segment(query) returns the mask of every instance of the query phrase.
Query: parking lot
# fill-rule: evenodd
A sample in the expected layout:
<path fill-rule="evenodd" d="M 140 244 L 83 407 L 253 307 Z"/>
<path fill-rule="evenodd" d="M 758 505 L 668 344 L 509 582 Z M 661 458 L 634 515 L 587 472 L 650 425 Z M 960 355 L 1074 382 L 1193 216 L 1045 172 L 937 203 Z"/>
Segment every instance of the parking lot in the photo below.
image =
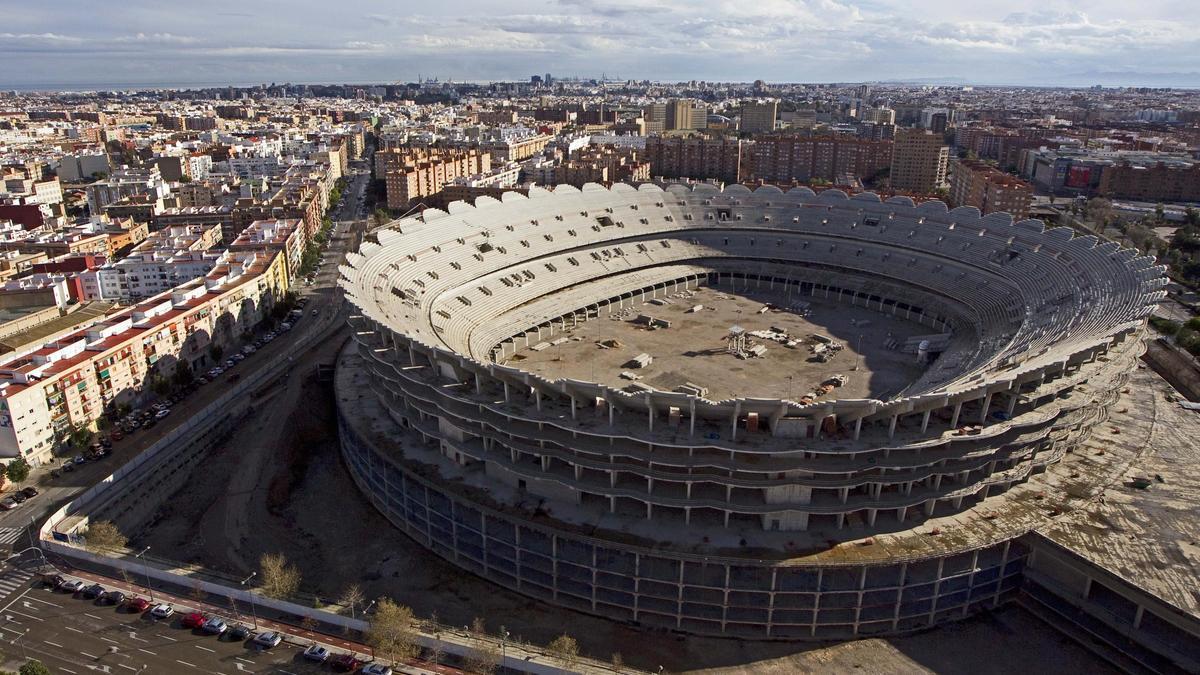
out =
<path fill-rule="evenodd" d="M 338 672 L 336 660 L 350 654 L 356 659 L 355 668 L 372 663 L 368 648 L 359 644 L 350 650 L 335 644 L 314 642 L 315 635 L 301 636 L 299 631 L 251 616 L 250 608 L 219 609 L 197 601 L 155 591 L 153 604 L 144 588 L 82 572 L 62 575 L 63 587 L 53 588 L 30 565 L 17 565 L 0 572 L 0 592 L 7 593 L 0 608 L 0 639 L 7 643 L 3 655 L 14 662 L 4 665 L 15 668 L 16 659 L 39 658 L 54 671 L 75 674 L 91 671 L 145 673 L 213 673 L 229 675 L 240 672 L 289 674 Z M 393 672 L 454 674 L 454 669 L 439 667 L 436 671 L 404 665 Z M 205 629 L 203 623 L 214 617 L 228 626 L 220 635 Z M 255 637 L 280 631 L 279 643 L 267 647 Z M 321 662 L 304 656 L 315 644 L 329 655 Z M 96 584 L 103 586 L 104 596 L 88 589 Z M 247 635 L 232 636 L 238 626 L 248 630 Z M 113 591 L 121 592 L 122 598 L 110 598 Z M 154 611 L 168 605 L 171 611 Z"/>

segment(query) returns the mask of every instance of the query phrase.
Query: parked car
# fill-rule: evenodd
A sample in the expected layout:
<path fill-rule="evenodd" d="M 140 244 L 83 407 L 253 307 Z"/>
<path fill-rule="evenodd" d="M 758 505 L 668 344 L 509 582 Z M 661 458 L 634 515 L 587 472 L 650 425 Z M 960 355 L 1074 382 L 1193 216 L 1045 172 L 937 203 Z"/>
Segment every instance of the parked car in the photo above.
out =
<path fill-rule="evenodd" d="M 120 606 L 125 602 L 126 596 L 124 592 L 117 590 L 113 590 L 105 593 L 98 598 L 102 604 Z"/>
<path fill-rule="evenodd" d="M 50 588 L 57 588 L 67 581 L 62 575 L 54 573 L 43 573 L 40 579 L 43 586 Z"/>
<path fill-rule="evenodd" d="M 74 472 L 74 464 L 69 461 L 63 465 L 62 470 L 64 472 Z"/>
<path fill-rule="evenodd" d="M 282 640 L 282 635 L 277 632 L 271 631 L 258 634 L 254 637 L 253 641 L 255 644 L 265 648 L 272 648 L 278 645 Z"/>
<path fill-rule="evenodd" d="M 80 454 L 75 457 L 73 461 L 75 465 L 80 465 L 86 462 L 84 455 Z"/>
<path fill-rule="evenodd" d="M 227 369 L 230 368 L 234 367 L 236 365 L 236 361 L 231 358 L 225 361 L 224 365 Z"/>
<path fill-rule="evenodd" d="M 330 661 L 331 669 L 336 672 L 355 672 L 364 663 L 351 654 L 345 653 L 334 657 Z"/>
<path fill-rule="evenodd" d="M 0 501 L 0 508 L 6 511 L 16 509 L 20 504 L 10 497 Z"/>
<path fill-rule="evenodd" d="M 219 635 L 225 633 L 228 628 L 227 623 L 218 617 L 213 616 L 207 619 L 201 628 L 205 633 Z"/>
<path fill-rule="evenodd" d="M 165 603 L 161 603 L 154 606 L 150 611 L 151 616 L 160 619 L 165 619 L 170 617 L 175 613 L 172 605 Z"/>
<path fill-rule="evenodd" d="M 183 627 L 191 629 L 201 628 L 206 623 L 207 619 L 202 613 L 196 612 L 191 612 L 184 616 L 182 623 Z"/>
<path fill-rule="evenodd" d="M 113 445 L 112 440 L 106 436 L 101 438 L 100 443 L 102 447 L 106 449 L 110 449 Z"/>
<path fill-rule="evenodd" d="M 89 586 L 82 591 L 82 597 L 86 599 L 96 599 L 103 595 L 107 590 L 99 584 L 94 584 Z"/>
<path fill-rule="evenodd" d="M 19 492 L 14 492 L 9 496 L 13 500 L 18 504 L 22 504 L 28 499 L 23 493 L 18 491 Z"/>
<path fill-rule="evenodd" d="M 166 417 L 170 414 L 171 410 L 168 408 L 160 410 L 156 413 L 155 418 L 158 419 L 162 419 Z"/>
<path fill-rule="evenodd" d="M 251 631 L 250 627 L 243 624 L 238 624 L 229 629 L 226 634 L 231 640 L 241 641 L 247 639 L 250 635 L 252 631 Z"/>
<path fill-rule="evenodd" d="M 125 604 L 126 609 L 131 612 L 140 613 L 145 611 L 150 607 L 150 603 L 147 599 L 135 596 L 128 598 Z"/>
<path fill-rule="evenodd" d="M 61 584 L 59 587 L 63 591 L 71 593 L 77 593 L 83 590 L 85 586 L 85 582 L 78 579 L 70 579 Z"/>
<path fill-rule="evenodd" d="M 360 672 L 363 675 L 392 675 L 394 670 L 390 667 L 382 664 L 373 663 L 365 666 Z"/>
<path fill-rule="evenodd" d="M 121 430 L 117 429 L 111 433 L 111 437 L 113 441 L 118 441 L 123 440 L 124 434 Z"/>
<path fill-rule="evenodd" d="M 21 492 L 24 496 L 28 498 L 32 498 L 38 496 L 39 492 L 34 486 L 29 486 L 24 488 Z"/>
<path fill-rule="evenodd" d="M 308 660 L 318 662 L 324 662 L 329 658 L 330 654 L 329 650 L 322 646 L 314 643 L 303 652 L 303 657 Z"/>

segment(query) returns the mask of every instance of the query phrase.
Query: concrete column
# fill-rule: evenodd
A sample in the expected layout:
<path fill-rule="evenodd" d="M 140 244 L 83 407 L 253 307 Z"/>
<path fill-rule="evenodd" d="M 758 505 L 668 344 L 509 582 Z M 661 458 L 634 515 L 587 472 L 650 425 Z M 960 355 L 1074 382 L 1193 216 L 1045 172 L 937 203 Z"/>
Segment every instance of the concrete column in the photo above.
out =
<path fill-rule="evenodd" d="M 690 410 L 690 416 L 689 423 L 690 421 L 689 436 L 694 438 L 695 431 L 696 409 L 695 398 L 689 400 Z"/>
<path fill-rule="evenodd" d="M 503 381 L 504 396 L 505 402 L 509 402 L 510 398 L 509 393 L 509 385 L 507 381 Z"/>
<path fill-rule="evenodd" d="M 576 401 L 573 396 L 570 396 L 570 401 L 571 415 L 572 419 L 576 419 Z"/>
<path fill-rule="evenodd" d="M 895 432 L 898 420 L 898 415 L 893 415 L 890 420 L 889 429 L 888 435 L 889 439 L 894 437 Z"/>
<path fill-rule="evenodd" d="M 980 415 L 979 423 L 982 424 L 986 423 L 988 412 L 993 396 L 990 392 L 984 398 Z"/>
<path fill-rule="evenodd" d="M 956 404 L 952 418 L 950 426 L 952 428 L 957 428 L 962 408 L 962 403 L 961 401 Z"/>
<path fill-rule="evenodd" d="M 868 509 L 867 514 L 868 526 L 874 527 L 877 516 L 877 509 Z"/>
<path fill-rule="evenodd" d="M 931 416 L 931 410 L 926 410 L 923 415 L 921 429 L 921 433 L 926 433 Z"/>
<path fill-rule="evenodd" d="M 859 440 L 862 424 L 863 418 L 859 417 L 855 422 L 853 437 L 854 440 Z"/>
<path fill-rule="evenodd" d="M 1019 388 L 1010 392 L 1007 410 L 1007 414 L 1010 418 L 1013 415 L 1018 398 Z"/>
<path fill-rule="evenodd" d="M 475 385 L 475 392 L 477 395 L 482 393 L 482 389 L 481 376 L 477 371 L 474 375 Z"/>
<path fill-rule="evenodd" d="M 731 440 L 736 440 L 737 430 L 737 423 L 741 408 L 741 401 L 736 401 L 731 426 Z"/>
<path fill-rule="evenodd" d="M 535 400 L 536 410 L 541 411 L 541 394 L 539 389 L 534 388 Z"/>

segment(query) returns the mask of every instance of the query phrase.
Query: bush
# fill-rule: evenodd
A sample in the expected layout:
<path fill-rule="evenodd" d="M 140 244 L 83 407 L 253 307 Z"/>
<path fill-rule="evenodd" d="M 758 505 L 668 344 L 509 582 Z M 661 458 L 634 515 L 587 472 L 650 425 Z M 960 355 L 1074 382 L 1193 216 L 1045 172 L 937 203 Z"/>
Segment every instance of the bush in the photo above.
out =
<path fill-rule="evenodd" d="M 1157 331 L 1162 334 L 1170 336 L 1176 335 L 1179 331 L 1181 327 L 1179 323 L 1162 317 L 1155 316 L 1151 316 L 1149 320 L 1150 325 Z"/>
<path fill-rule="evenodd" d="M 21 666 L 18 672 L 18 675 L 51 675 L 51 671 L 47 667 L 37 660 L 32 660 Z"/>
<path fill-rule="evenodd" d="M 115 524 L 106 520 L 90 524 L 85 533 L 86 545 L 90 550 L 107 550 L 124 548 L 128 542 L 127 538 L 118 528 Z"/>

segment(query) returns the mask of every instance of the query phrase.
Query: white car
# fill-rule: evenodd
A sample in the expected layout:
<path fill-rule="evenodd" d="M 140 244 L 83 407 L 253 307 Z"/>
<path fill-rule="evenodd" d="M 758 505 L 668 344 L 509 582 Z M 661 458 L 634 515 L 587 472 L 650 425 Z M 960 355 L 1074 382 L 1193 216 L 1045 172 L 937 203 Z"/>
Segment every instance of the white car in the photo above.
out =
<path fill-rule="evenodd" d="M 360 675 L 392 675 L 393 671 L 391 667 L 381 664 L 370 664 L 364 667 L 360 671 Z"/>
<path fill-rule="evenodd" d="M 266 632 L 256 635 L 253 640 L 255 644 L 265 648 L 271 648 L 277 646 L 282 640 L 282 636 L 277 632 L 271 631 L 273 632 Z"/>
<path fill-rule="evenodd" d="M 205 622 L 201 628 L 206 633 L 220 635 L 224 633 L 228 629 L 228 625 L 221 619 L 217 617 L 211 617 Z"/>
<path fill-rule="evenodd" d="M 85 586 L 85 582 L 78 579 L 72 579 L 64 583 L 59 587 L 63 590 L 70 593 L 76 593 L 82 591 Z"/>
<path fill-rule="evenodd" d="M 165 408 L 155 413 L 155 418 L 160 420 L 166 417 L 170 414 L 170 408 Z"/>
<path fill-rule="evenodd" d="M 313 644 L 303 652 L 303 657 L 311 661 L 324 662 L 329 658 L 330 654 L 329 650 L 324 647 L 317 644 Z"/>
<path fill-rule="evenodd" d="M 165 619 L 170 617 L 175 613 L 172 605 L 165 603 L 161 603 L 154 606 L 150 611 L 152 617 L 160 619 Z"/>

